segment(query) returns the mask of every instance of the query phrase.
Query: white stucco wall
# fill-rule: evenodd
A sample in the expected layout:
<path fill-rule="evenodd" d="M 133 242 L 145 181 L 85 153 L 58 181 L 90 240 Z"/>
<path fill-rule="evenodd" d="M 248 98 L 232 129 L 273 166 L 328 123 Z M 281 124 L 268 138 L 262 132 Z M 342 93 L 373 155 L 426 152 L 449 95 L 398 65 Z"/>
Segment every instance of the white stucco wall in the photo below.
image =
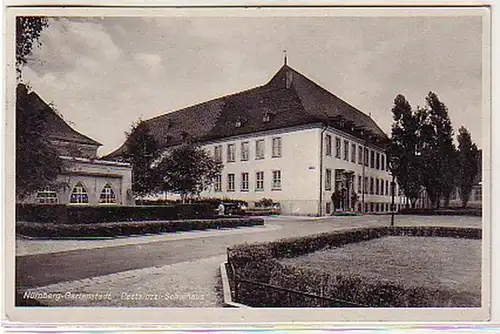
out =
<path fill-rule="evenodd" d="M 323 198 L 325 199 L 323 205 L 323 213 L 326 212 L 326 203 L 331 200 L 331 195 L 335 188 L 335 169 L 342 169 L 354 172 L 354 189 L 358 196 L 358 203 L 364 202 L 369 205 L 367 211 L 371 211 L 370 203 L 374 203 L 374 212 L 376 208 L 376 203 L 379 203 L 380 212 L 386 211 L 386 204 L 391 204 L 390 185 L 392 178 L 391 174 L 385 169 L 381 169 L 371 168 L 370 159 L 368 166 L 358 163 L 359 160 L 358 151 L 361 147 L 363 154 L 363 162 L 365 149 L 368 148 L 369 159 L 372 151 L 384 156 L 385 152 L 380 148 L 366 143 L 358 138 L 333 128 L 329 128 L 325 131 L 323 141 L 325 142 L 326 135 L 331 136 L 332 144 L 332 154 L 327 156 L 326 145 L 324 146 L 323 175 Z M 376 178 L 384 181 L 384 195 L 370 194 L 370 178 Z M 325 181 L 326 169 L 332 170 L 332 185 L 331 190 L 326 190 L 324 185 Z M 362 176 L 362 181 L 361 190 L 364 190 L 364 178 L 368 177 L 367 191 L 364 195 L 358 191 L 358 176 Z M 346 139 L 349 144 L 349 152 L 348 161 L 344 160 L 344 142 Z M 340 158 L 336 157 L 336 138 L 340 138 L 341 142 Z M 356 151 L 355 162 L 351 162 L 351 156 L 352 144 L 356 144 Z M 397 196 L 398 187 L 396 184 L 395 201 L 396 205 L 402 203 L 402 197 Z M 388 195 L 385 195 L 385 181 L 388 181 L 389 189 Z M 366 206 L 362 206 L 361 211 L 365 211 Z M 388 164 L 386 156 L 385 161 L 384 165 Z M 375 184 L 374 186 L 374 194 L 375 192 Z"/>
<path fill-rule="evenodd" d="M 104 186 L 109 182 L 115 194 L 116 204 L 121 205 L 134 205 L 134 199 L 130 196 L 132 187 L 131 172 L 131 168 L 129 164 L 98 160 L 90 160 L 82 158 L 71 158 L 63 157 L 68 166 L 66 171 L 57 177 L 57 181 L 62 183 L 66 186 L 56 190 L 58 204 L 69 204 L 72 190 L 78 182 L 82 182 L 87 192 L 89 200 L 89 205 L 99 205 L 99 197 Z M 27 199 L 27 202 L 37 203 L 37 197 L 36 193 Z"/>
<path fill-rule="evenodd" d="M 319 199 L 319 153 L 318 149 L 319 131 L 317 127 L 306 126 L 278 130 L 225 139 L 206 143 L 203 147 L 213 155 L 215 146 L 222 145 L 222 155 L 224 167 L 222 174 L 222 192 L 216 192 L 212 189 L 201 194 L 202 196 L 222 198 L 226 197 L 245 200 L 251 205 L 263 198 L 270 198 L 280 203 L 283 212 L 298 214 L 317 214 Z M 281 171 L 281 190 L 272 190 L 272 173 L 275 169 Z M 281 137 L 281 157 L 272 157 L 272 140 L 276 137 Z M 256 159 L 256 140 L 265 140 L 265 159 Z M 240 188 L 242 172 L 249 172 L 249 192 L 243 192 Z M 249 141 L 249 161 L 241 161 L 241 142 Z M 256 190 L 256 174 L 259 170 L 264 172 L 264 191 Z M 236 150 L 235 162 L 227 162 L 227 154 L 228 144 L 235 144 Z M 230 172 L 235 174 L 235 191 L 227 191 L 227 176 Z"/>

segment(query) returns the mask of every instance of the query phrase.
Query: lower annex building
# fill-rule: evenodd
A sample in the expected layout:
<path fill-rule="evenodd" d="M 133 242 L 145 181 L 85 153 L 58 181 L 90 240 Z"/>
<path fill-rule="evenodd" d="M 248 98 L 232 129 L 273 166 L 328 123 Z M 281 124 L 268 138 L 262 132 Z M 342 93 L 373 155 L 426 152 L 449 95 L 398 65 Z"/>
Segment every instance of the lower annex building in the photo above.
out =
<path fill-rule="evenodd" d="M 206 197 L 244 199 L 251 206 L 263 198 L 269 198 L 279 203 L 282 213 L 304 215 L 325 215 L 337 210 L 349 210 L 363 212 L 390 212 L 392 178 L 385 152 L 389 139 L 372 118 L 342 100 L 290 67 L 286 63 L 265 85 L 205 102 L 147 120 L 151 133 L 164 149 L 186 142 L 196 143 L 208 151 L 225 166 L 210 189 L 199 195 Z M 120 148 L 108 155 L 107 159 L 120 160 L 125 152 L 125 143 Z M 404 200 L 396 184 L 395 202 L 398 209 Z M 334 192 L 339 199 L 334 202 L 331 197 Z"/>
<path fill-rule="evenodd" d="M 105 160 L 97 158 L 97 149 L 102 144 L 72 129 L 37 93 L 28 91 L 27 87 L 20 83 L 17 87 L 17 103 L 22 105 L 22 108 L 29 108 L 38 113 L 44 113 L 47 121 L 47 133 L 43 134 L 49 137 L 49 142 L 55 147 L 66 167 L 63 172 L 58 175 L 56 182 L 63 186 L 55 188 L 49 186 L 34 193 L 23 201 L 28 203 L 49 204 L 92 205 L 134 205 L 134 201 L 131 190 L 131 166 L 127 163 Z"/>

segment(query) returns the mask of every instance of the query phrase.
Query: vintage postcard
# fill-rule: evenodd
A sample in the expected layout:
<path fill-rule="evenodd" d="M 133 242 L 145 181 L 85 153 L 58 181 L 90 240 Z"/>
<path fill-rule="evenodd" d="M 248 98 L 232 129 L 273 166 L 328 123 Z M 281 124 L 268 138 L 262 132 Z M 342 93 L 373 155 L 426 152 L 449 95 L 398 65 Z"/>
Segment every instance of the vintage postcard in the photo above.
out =
<path fill-rule="evenodd" d="M 29 323 L 228 324 L 312 323 L 317 325 L 348 321 L 488 321 L 491 299 L 490 126 L 490 9 L 486 7 L 312 7 L 178 7 L 174 8 L 108 7 L 7 7 L 6 14 L 7 75 L 5 195 L 7 320 Z"/>

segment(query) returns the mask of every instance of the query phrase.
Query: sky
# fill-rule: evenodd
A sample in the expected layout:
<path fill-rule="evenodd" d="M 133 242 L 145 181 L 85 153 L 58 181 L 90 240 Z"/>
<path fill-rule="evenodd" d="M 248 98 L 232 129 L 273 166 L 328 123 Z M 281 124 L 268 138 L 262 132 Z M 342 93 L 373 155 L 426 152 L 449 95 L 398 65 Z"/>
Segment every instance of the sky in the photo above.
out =
<path fill-rule="evenodd" d="M 23 79 L 48 103 L 52 103 L 73 128 L 103 144 L 99 151 L 102 156 L 119 147 L 125 141 L 125 133 L 138 118 L 146 119 L 222 96 L 265 84 L 283 66 L 283 50 L 287 49 L 288 65 L 373 118 L 386 133 L 390 133 L 392 118 L 391 110 L 396 94 L 403 94 L 414 108 L 425 105 L 425 97 L 429 91 L 434 91 L 448 108 L 455 132 L 463 125 L 471 132 L 473 140 L 481 147 L 482 71 L 482 31 L 481 18 L 477 16 L 439 17 L 220 17 L 140 17 L 52 18 L 40 38 L 41 46 L 35 49 L 23 71 Z"/>

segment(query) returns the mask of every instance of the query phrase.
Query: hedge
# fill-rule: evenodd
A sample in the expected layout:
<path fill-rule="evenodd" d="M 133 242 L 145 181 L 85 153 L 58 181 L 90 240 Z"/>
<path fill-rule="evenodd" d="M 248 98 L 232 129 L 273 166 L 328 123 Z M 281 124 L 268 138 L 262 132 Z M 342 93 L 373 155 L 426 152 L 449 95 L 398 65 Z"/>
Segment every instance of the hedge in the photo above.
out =
<path fill-rule="evenodd" d="M 106 205 L 98 206 L 62 205 L 16 204 L 16 221 L 34 222 L 38 223 L 69 224 L 99 223 L 110 222 L 140 221 L 163 220 L 186 219 L 215 218 L 215 206 L 208 204 L 182 204 L 159 206 L 110 206 Z"/>
<path fill-rule="evenodd" d="M 414 215 L 422 215 L 433 216 L 437 215 L 450 216 L 482 216 L 482 208 L 450 208 L 446 209 L 414 208 L 415 209 L 408 208 L 404 208 L 399 211 L 399 214 Z"/>
<path fill-rule="evenodd" d="M 28 223 L 26 222 L 20 222 L 16 223 L 16 234 L 24 236 L 43 238 L 97 238 L 123 236 L 147 234 L 167 233 L 185 231 L 227 228 L 244 227 L 260 225 L 264 225 L 263 219 L 259 218 L 222 218 L 218 219 L 181 220 L 165 221 L 124 222 L 116 223 L 75 224 Z"/>
<path fill-rule="evenodd" d="M 326 297 L 340 299 L 369 307 L 403 307 L 476 306 L 481 305 L 470 305 L 470 296 L 465 292 L 459 293 L 408 285 L 401 282 L 385 282 L 367 278 L 362 278 L 352 275 L 332 275 L 331 273 L 290 264 L 283 265 L 277 261 L 281 258 L 294 257 L 331 247 L 338 247 L 348 243 L 359 242 L 386 236 L 425 236 L 481 239 L 482 230 L 475 228 L 433 227 L 380 227 L 376 228 L 362 228 L 324 233 L 305 237 L 290 238 L 264 243 L 238 245 L 228 249 L 228 261 L 233 267 L 239 278 L 303 292 L 307 292 Z M 302 296 L 240 281 L 236 301 L 254 307 L 322 307 L 348 306 L 337 302 L 326 302 L 319 299 Z"/>

